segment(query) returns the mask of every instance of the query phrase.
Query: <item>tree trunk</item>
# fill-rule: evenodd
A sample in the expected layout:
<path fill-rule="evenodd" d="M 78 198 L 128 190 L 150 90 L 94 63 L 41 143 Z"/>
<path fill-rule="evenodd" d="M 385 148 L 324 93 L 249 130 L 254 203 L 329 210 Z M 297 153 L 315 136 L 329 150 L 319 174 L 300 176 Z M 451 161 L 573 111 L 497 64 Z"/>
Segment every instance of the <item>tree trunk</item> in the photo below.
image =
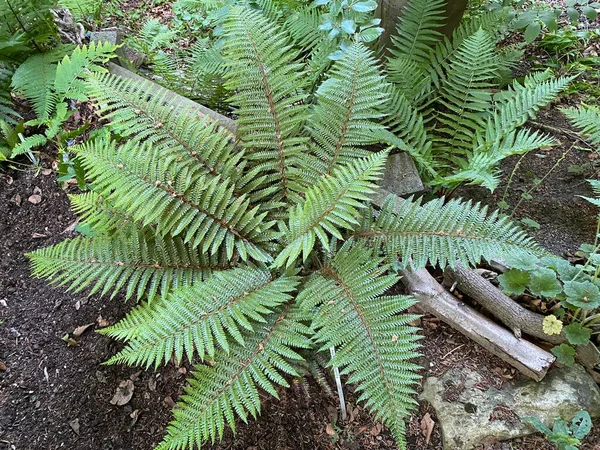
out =
<path fill-rule="evenodd" d="M 398 23 L 398 19 L 401 15 L 403 9 L 410 0 L 378 0 L 379 6 L 378 11 L 378 15 L 381 19 L 381 27 L 385 29 L 379 41 L 379 49 L 384 51 L 391 45 L 391 36 L 396 33 L 396 27 Z M 467 7 L 468 0 L 447 0 L 446 5 L 446 17 L 448 17 L 446 24 L 440 31 L 447 36 L 450 37 L 460 22 Z"/>

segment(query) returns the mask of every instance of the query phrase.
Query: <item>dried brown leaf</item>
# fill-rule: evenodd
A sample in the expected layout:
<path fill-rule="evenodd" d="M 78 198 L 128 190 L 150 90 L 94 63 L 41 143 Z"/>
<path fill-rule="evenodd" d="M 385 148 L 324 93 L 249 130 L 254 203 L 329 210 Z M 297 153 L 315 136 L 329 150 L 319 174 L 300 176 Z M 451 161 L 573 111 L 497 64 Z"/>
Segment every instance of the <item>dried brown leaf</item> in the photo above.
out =
<path fill-rule="evenodd" d="M 426 442 L 426 444 L 429 444 L 432 432 L 434 428 L 435 424 L 429 413 L 426 413 L 421 420 L 420 424 L 421 430 L 422 433 L 425 438 Z"/>
<path fill-rule="evenodd" d="M 29 202 L 35 205 L 39 204 L 42 200 L 42 198 L 41 196 L 37 194 L 32 194 L 28 199 Z"/>
<path fill-rule="evenodd" d="M 74 337 L 78 337 L 82 335 L 88 328 L 94 325 L 94 323 L 89 323 L 89 324 L 78 326 L 72 333 Z"/>
<path fill-rule="evenodd" d="M 133 395 L 135 387 L 133 381 L 128 379 L 120 382 L 113 397 L 110 402 L 112 405 L 122 406 L 128 403 L 131 399 Z"/>

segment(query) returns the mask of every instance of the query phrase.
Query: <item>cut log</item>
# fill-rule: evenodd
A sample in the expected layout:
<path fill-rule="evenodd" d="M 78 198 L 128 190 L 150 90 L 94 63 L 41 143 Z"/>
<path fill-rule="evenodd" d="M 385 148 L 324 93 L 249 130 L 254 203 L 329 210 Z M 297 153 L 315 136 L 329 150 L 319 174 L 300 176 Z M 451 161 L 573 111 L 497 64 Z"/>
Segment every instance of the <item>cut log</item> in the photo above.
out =
<path fill-rule="evenodd" d="M 444 272 L 444 285 L 449 286 L 456 284 L 457 288 L 490 312 L 499 320 L 513 331 L 515 337 L 520 338 L 523 333 L 553 344 L 567 343 L 568 341 L 564 333 L 553 335 L 546 334 L 543 330 L 543 321 L 545 316 L 524 308 L 474 271 L 466 268 L 457 262 L 454 268 L 447 267 Z M 594 344 L 590 343 L 584 346 L 577 346 L 577 358 L 587 369 L 593 369 L 600 361 L 600 354 Z"/>
<path fill-rule="evenodd" d="M 525 375 L 539 381 L 545 376 L 549 368 L 556 359 L 553 355 L 524 339 L 517 339 L 512 333 L 459 300 L 451 294 L 432 277 L 426 269 L 415 270 L 405 269 L 400 272 L 402 282 L 411 294 L 419 301 L 419 305 L 426 311 L 434 315 L 516 368 Z"/>

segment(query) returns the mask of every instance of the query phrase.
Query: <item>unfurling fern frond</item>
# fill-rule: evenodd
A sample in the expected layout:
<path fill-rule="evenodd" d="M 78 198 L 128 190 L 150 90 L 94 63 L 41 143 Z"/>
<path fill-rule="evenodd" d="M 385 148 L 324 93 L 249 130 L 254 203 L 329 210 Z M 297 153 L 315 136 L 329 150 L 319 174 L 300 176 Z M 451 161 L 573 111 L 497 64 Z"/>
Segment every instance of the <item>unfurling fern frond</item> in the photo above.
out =
<path fill-rule="evenodd" d="M 290 213 L 287 235 L 290 243 L 280 252 L 275 261 L 275 266 L 279 267 L 284 266 L 289 267 L 295 263 L 300 254 L 305 261 L 313 248 L 317 239 L 326 248 L 330 247 L 328 234 L 340 239 L 343 238 L 339 230 L 348 230 L 354 228 L 358 223 L 359 209 L 364 208 L 376 188 L 376 182 L 382 174 L 387 154 L 379 153 L 339 168 L 334 171 L 332 175 L 323 177 L 320 182 L 307 191 L 305 201 L 298 204 Z"/>
<path fill-rule="evenodd" d="M 228 60 L 227 84 L 234 93 L 231 101 L 237 108 L 238 137 L 247 152 L 247 157 L 269 174 L 264 183 L 270 185 L 275 184 L 280 188 L 276 194 L 277 199 L 298 201 L 300 193 L 310 181 L 310 174 L 314 172 L 307 150 L 307 138 L 298 134 L 306 119 L 305 90 L 305 79 L 302 74 L 302 66 L 294 60 L 298 53 L 293 50 L 288 37 L 277 25 L 270 22 L 259 13 L 235 7 L 225 25 L 228 38 L 223 51 Z"/>
<path fill-rule="evenodd" d="M 111 359 L 108 363 L 124 363 L 149 367 L 168 363 L 173 354 L 180 363 L 184 353 L 191 362 L 196 354 L 203 360 L 207 357 L 215 357 L 215 347 L 229 354 L 230 348 L 228 340 L 232 338 L 239 345 L 245 345 L 242 329 L 251 333 L 254 329 L 252 322 L 258 327 L 265 322 L 264 318 L 280 305 L 291 299 L 289 293 L 294 291 L 299 279 L 292 276 L 283 276 L 273 279 L 269 271 L 250 267 L 243 267 L 216 274 L 206 281 L 175 291 L 160 303 L 150 306 L 144 304 L 133 310 L 118 324 L 102 331 L 107 335 L 127 341 L 127 346 Z"/>
<path fill-rule="evenodd" d="M 398 314 L 414 304 L 415 300 L 409 297 L 384 295 L 398 280 L 397 275 L 384 275 L 388 268 L 365 247 L 346 244 L 335 256 L 325 263 L 323 268 L 313 275 L 299 295 L 298 301 L 305 310 L 310 311 L 318 306 L 313 323 L 316 333 L 313 340 L 324 350 L 332 347 L 336 347 L 336 355 L 329 364 L 343 368 L 342 373 L 350 375 L 348 381 L 357 384 L 357 389 L 361 394 L 359 398 L 391 431 L 401 449 L 405 446 L 405 430 L 404 419 L 416 403 L 412 396 L 419 377 L 416 371 L 419 367 L 410 361 L 418 355 L 417 351 L 419 337 L 408 323 L 415 320 L 416 316 Z"/>
<path fill-rule="evenodd" d="M 260 412 L 259 388 L 277 397 L 276 385 L 288 386 L 285 375 L 298 376 L 294 363 L 303 360 L 296 350 L 309 348 L 312 344 L 307 337 L 311 330 L 301 323 L 307 316 L 294 305 L 282 305 L 276 309 L 254 333 L 244 335 L 245 346 L 232 342 L 229 353 L 218 352 L 210 365 L 198 365 L 192 374 L 193 378 L 188 380 L 190 384 L 174 412 L 175 419 L 167 429 L 167 435 L 158 450 L 175 450 L 199 448 L 207 441 L 214 441 L 221 438 L 226 423 L 235 431 L 235 421 L 236 415 L 246 422 L 249 416 L 256 417 Z"/>
<path fill-rule="evenodd" d="M 80 292 L 90 287 L 89 295 L 99 292 L 103 295 L 110 293 L 113 297 L 123 289 L 126 300 L 134 297 L 138 300 L 145 296 L 150 303 L 157 295 L 165 295 L 173 289 L 183 286 L 193 285 L 205 279 L 215 271 L 225 270 L 230 266 L 223 256 L 211 256 L 187 245 L 179 238 L 163 237 L 147 230 L 138 230 L 131 228 L 107 236 L 98 236 L 93 239 L 77 238 L 27 254 L 33 263 L 33 276 L 51 279 L 52 284 L 68 287 L 69 291 Z"/>
<path fill-rule="evenodd" d="M 507 218 L 500 218 L 497 212 L 488 215 L 488 208 L 457 200 L 452 200 L 445 204 L 443 199 L 434 200 L 421 205 L 420 201 L 405 200 L 399 206 L 394 197 L 390 196 L 385 202 L 377 218 L 373 221 L 370 215 L 366 215 L 361 230 L 351 234 L 356 240 L 370 242 L 379 248 L 395 262 L 399 256 L 405 265 L 411 264 L 416 267 L 423 267 L 428 263 L 445 267 L 459 261 L 466 266 L 479 263 L 481 258 L 488 259 L 497 257 L 497 253 L 513 256 L 527 255 L 540 255 L 545 252 L 530 238 Z"/>
<path fill-rule="evenodd" d="M 387 100 L 384 81 L 377 69 L 377 62 L 363 45 L 353 45 L 347 51 L 344 57 L 334 64 L 327 80 L 323 82 L 316 93 L 317 102 L 312 110 L 308 124 L 310 133 L 317 145 L 317 153 L 326 164 L 326 170 L 329 174 L 338 163 L 342 164 L 360 157 L 364 157 L 367 153 L 364 147 L 378 141 L 371 136 L 372 131 L 383 128 L 373 123 L 383 115 L 377 108 Z"/>

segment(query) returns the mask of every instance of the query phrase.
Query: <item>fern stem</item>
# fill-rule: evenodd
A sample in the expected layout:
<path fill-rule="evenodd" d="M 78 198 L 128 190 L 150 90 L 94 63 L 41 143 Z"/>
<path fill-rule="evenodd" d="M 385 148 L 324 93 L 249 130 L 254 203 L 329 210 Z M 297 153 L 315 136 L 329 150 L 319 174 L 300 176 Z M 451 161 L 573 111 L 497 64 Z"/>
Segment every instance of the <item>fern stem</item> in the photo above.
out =
<path fill-rule="evenodd" d="M 340 406 L 341 411 L 342 421 L 346 421 L 347 414 L 344 395 L 341 380 L 339 369 L 335 364 L 333 367 L 334 376 L 338 393 Z M 331 346 L 330 349 L 331 358 L 333 359 L 335 356 L 335 347 Z"/>

